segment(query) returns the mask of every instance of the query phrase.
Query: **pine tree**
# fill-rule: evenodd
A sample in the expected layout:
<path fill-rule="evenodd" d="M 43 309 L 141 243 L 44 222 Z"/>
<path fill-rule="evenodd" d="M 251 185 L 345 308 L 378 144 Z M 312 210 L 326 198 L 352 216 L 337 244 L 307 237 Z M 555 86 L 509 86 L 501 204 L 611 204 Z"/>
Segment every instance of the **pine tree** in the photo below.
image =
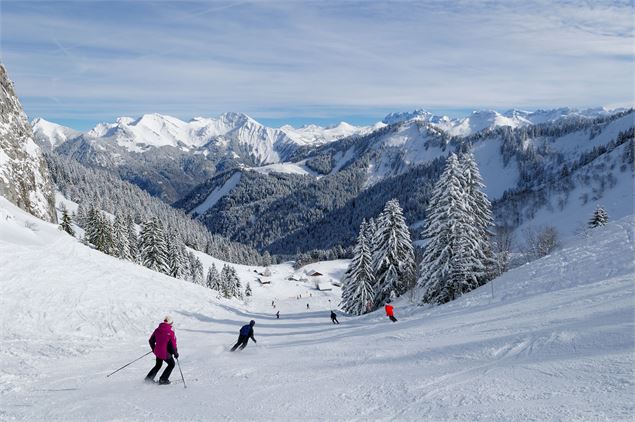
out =
<path fill-rule="evenodd" d="M 233 296 L 238 298 L 243 300 L 243 296 L 242 285 L 239 278 L 236 270 L 235 267 L 231 266 L 230 269 L 230 273 L 233 280 L 232 284 L 233 286 Z"/>
<path fill-rule="evenodd" d="M 197 284 L 204 285 L 204 269 L 202 264 L 199 258 L 195 256 L 192 252 L 188 252 L 187 256 L 188 256 L 190 275 L 190 280 Z"/>
<path fill-rule="evenodd" d="M 360 315 L 373 310 L 374 301 L 374 293 L 373 289 L 374 279 L 372 261 L 367 233 L 368 225 L 364 219 L 361 224 L 357 241 L 353 253 L 353 257 L 343 279 L 342 298 L 341 305 L 343 310 L 356 315 Z"/>
<path fill-rule="evenodd" d="M 245 290 L 245 293 L 244 293 L 246 297 L 251 297 L 253 295 L 251 287 L 249 282 L 247 282 Z"/>
<path fill-rule="evenodd" d="M 64 207 L 62 211 L 63 215 L 62 214 L 62 219 L 60 224 L 60 228 L 72 236 L 76 235 L 72 227 L 72 221 L 67 209 Z"/>
<path fill-rule="evenodd" d="M 104 253 L 109 254 L 113 254 L 113 239 L 112 226 L 108 218 L 99 211 L 95 211 L 92 218 L 92 222 L 93 228 L 92 227 L 90 242 L 94 245 L 96 249 Z"/>
<path fill-rule="evenodd" d="M 113 228 L 113 255 L 122 259 L 132 260 L 132 257 L 130 253 L 130 249 L 127 226 L 125 219 L 121 213 L 116 213 Z"/>
<path fill-rule="evenodd" d="M 179 240 L 174 236 L 169 236 L 167 243 L 167 260 L 169 271 L 169 275 L 175 278 L 184 279 L 185 277 L 187 265 L 184 262 L 185 258 L 182 254 L 182 249 Z"/>
<path fill-rule="evenodd" d="M 151 269 L 165 274 L 169 274 L 169 269 L 167 261 L 167 248 L 162 227 L 158 219 L 153 217 L 143 223 L 141 230 L 139 242 L 139 252 L 141 264 Z"/>
<path fill-rule="evenodd" d="M 207 288 L 221 292 L 222 287 L 219 273 L 214 263 L 213 262 L 211 266 L 208 270 L 206 281 Z"/>
<path fill-rule="evenodd" d="M 414 252 L 409 232 L 398 200 L 394 199 L 387 202 L 383 211 L 377 221 L 377 228 L 375 232 L 373 241 L 376 246 L 373 258 L 373 267 L 375 272 L 374 299 L 374 306 L 378 307 L 401 295 L 407 291 L 408 287 L 413 285 L 415 274 Z"/>
<path fill-rule="evenodd" d="M 224 264 L 220 274 L 220 280 L 221 288 L 220 292 L 224 298 L 229 298 L 232 296 L 233 287 L 231 285 L 233 281 L 230 274 L 229 266 L 226 264 Z"/>
<path fill-rule="evenodd" d="M 466 203 L 467 209 L 473 219 L 473 223 L 478 233 L 477 244 L 475 249 L 466 252 L 472 254 L 472 267 L 468 269 L 477 280 L 479 285 L 485 284 L 488 280 L 492 278 L 496 271 L 496 262 L 494 258 L 491 245 L 492 231 L 494 224 L 491 207 L 491 204 L 483 190 L 485 186 L 473 154 L 469 152 L 460 156 L 460 164 L 463 182 L 466 195 Z"/>
<path fill-rule="evenodd" d="M 434 188 L 428 206 L 423 236 L 428 240 L 421 263 L 421 275 L 417 285 L 423 290 L 423 301 L 429 303 L 445 303 L 466 292 L 478 287 L 479 283 L 477 277 L 486 267 L 476 259 L 474 251 L 478 250 L 480 233 L 477 228 L 468 205 L 466 185 L 462 175 L 461 167 L 456 155 L 451 154 L 448 158 L 444 171 Z"/>
<path fill-rule="evenodd" d="M 589 228 L 595 228 L 601 226 L 607 225 L 609 219 L 608 214 L 602 207 L 598 206 L 597 207 L 591 219 L 588 224 Z"/>
<path fill-rule="evenodd" d="M 127 215 L 125 218 L 126 226 L 126 231 L 128 239 L 128 250 L 130 257 L 131 261 L 139 263 L 139 254 L 138 249 L 139 241 L 135 224 L 133 219 L 131 215 Z"/>

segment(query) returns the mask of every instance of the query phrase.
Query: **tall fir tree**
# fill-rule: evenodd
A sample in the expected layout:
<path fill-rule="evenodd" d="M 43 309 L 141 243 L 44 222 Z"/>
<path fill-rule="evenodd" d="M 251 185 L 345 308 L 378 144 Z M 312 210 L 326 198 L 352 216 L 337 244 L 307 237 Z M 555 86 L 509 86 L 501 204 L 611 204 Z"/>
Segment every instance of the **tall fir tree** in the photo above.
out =
<path fill-rule="evenodd" d="M 190 277 L 191 281 L 197 284 L 203 285 L 205 281 L 204 278 L 204 268 L 199 258 L 195 256 L 191 251 L 187 253 L 189 263 Z"/>
<path fill-rule="evenodd" d="M 478 250 L 480 233 L 469 208 L 465 183 L 459 161 L 455 154 L 451 154 L 448 158 L 445 168 L 434 188 L 429 202 L 423 235 L 428 241 L 423 254 L 418 285 L 423 290 L 423 301 L 427 303 L 445 303 L 468 291 L 479 286 L 478 275 L 485 271 L 485 265 L 477 259 L 474 251 Z"/>
<path fill-rule="evenodd" d="M 246 296 L 244 297 L 251 297 L 253 294 L 251 287 L 249 282 L 247 282 L 244 295 Z"/>
<path fill-rule="evenodd" d="M 608 214 L 602 207 L 598 206 L 597 207 L 591 219 L 588 224 L 589 228 L 597 228 L 595 227 L 603 226 L 607 224 L 609 220 Z"/>
<path fill-rule="evenodd" d="M 230 266 L 230 273 L 233 280 L 232 284 L 233 286 L 233 296 L 242 299 L 244 298 L 242 288 L 242 284 L 236 270 L 234 266 Z"/>
<path fill-rule="evenodd" d="M 180 241 L 173 235 L 167 237 L 167 259 L 169 270 L 169 275 L 175 278 L 184 279 L 185 277 L 187 267 L 184 261 L 186 259 L 182 254 L 182 250 L 180 246 Z"/>
<path fill-rule="evenodd" d="M 213 262 L 211 266 L 208 270 L 206 280 L 206 284 L 208 288 L 221 292 L 221 288 L 222 288 L 220 279 L 220 275 L 214 263 Z"/>
<path fill-rule="evenodd" d="M 153 217 L 144 222 L 142 226 L 139 238 L 139 252 L 141 264 L 151 269 L 165 274 L 169 274 L 169 268 L 167 258 L 167 247 L 162 227 L 158 219 Z"/>
<path fill-rule="evenodd" d="M 64 207 L 62 211 L 62 217 L 60 225 L 60 228 L 64 231 L 72 236 L 76 235 L 75 234 L 74 230 L 72 227 L 72 220 L 70 214 L 69 216 L 68 210 Z"/>
<path fill-rule="evenodd" d="M 126 231 L 128 239 L 128 248 L 131 261 L 135 262 L 140 263 L 138 250 L 139 242 L 136 226 L 133 219 L 131 215 L 127 214 L 125 218 L 126 226 Z"/>
<path fill-rule="evenodd" d="M 230 298 L 232 294 L 233 288 L 231 284 L 233 281 L 230 274 L 230 270 L 228 265 L 224 264 L 222 269 L 220 273 L 220 288 L 221 286 L 220 292 L 224 298 Z"/>
<path fill-rule="evenodd" d="M 98 250 L 109 255 L 113 253 L 113 239 L 112 226 L 108 218 L 104 214 L 99 211 L 95 210 L 92 217 L 92 226 L 90 241 L 95 247 Z"/>
<path fill-rule="evenodd" d="M 353 251 L 353 257 L 343 279 L 342 296 L 341 306 L 343 310 L 354 315 L 361 315 L 373 310 L 375 297 L 373 289 L 374 279 L 372 260 L 370 249 L 370 243 L 366 236 L 368 233 L 368 224 L 363 219 L 359 232 L 356 245 Z"/>
<path fill-rule="evenodd" d="M 415 271 L 414 252 L 409 231 L 398 200 L 394 199 L 387 202 L 383 211 L 376 222 L 377 228 L 374 234 L 375 253 L 373 257 L 373 267 L 375 272 L 374 299 L 374 306 L 378 307 L 405 293 L 409 286 L 414 284 Z"/>
<path fill-rule="evenodd" d="M 130 249 L 127 225 L 125 218 L 121 213 L 116 213 L 114 222 L 113 227 L 113 255 L 122 259 L 128 260 L 132 260 L 132 257 L 130 253 Z"/>
<path fill-rule="evenodd" d="M 469 270 L 477 280 L 479 285 L 482 285 L 494 276 L 496 269 L 496 261 L 492 252 L 491 241 L 493 234 L 494 223 L 491 204 L 483 190 L 485 187 L 476 161 L 474 156 L 470 151 L 461 155 L 459 159 L 466 197 L 466 204 L 468 211 L 472 217 L 474 226 L 478 232 L 477 244 L 475 249 L 466 252 L 473 254 L 472 261 L 474 264 Z"/>

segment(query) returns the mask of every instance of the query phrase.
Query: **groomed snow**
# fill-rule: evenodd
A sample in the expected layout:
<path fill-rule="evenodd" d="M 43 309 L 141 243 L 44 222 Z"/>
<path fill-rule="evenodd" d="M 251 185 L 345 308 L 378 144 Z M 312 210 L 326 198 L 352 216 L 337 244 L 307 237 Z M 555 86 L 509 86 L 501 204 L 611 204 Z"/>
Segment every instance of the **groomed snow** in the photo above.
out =
<path fill-rule="evenodd" d="M 445 306 L 426 308 L 410 306 L 404 298 L 395 304 L 398 323 L 392 324 L 379 312 L 358 318 L 340 317 L 341 325 L 330 324 L 328 302 L 339 293 L 310 290 L 311 284 L 285 280 L 292 272 L 288 264 L 272 267 L 271 286 L 252 286 L 255 296 L 250 304 L 216 299 L 214 292 L 93 251 L 51 225 L 31 217 L 0 197 L 1 338 L 0 420 L 93 420 L 465 420 L 631 420 L 634 410 L 633 330 L 634 278 L 633 249 L 635 222 L 631 216 L 574 239 L 552 255 L 509 272 L 495 281 L 494 298 L 489 284 Z M 141 382 L 153 362 L 149 356 L 107 379 L 105 375 L 148 351 L 147 338 L 167 311 L 174 316 L 183 372 L 188 385 L 154 386 Z M 241 324 L 256 319 L 255 336 L 259 342 L 238 353 L 228 353 Z M 337 278 L 345 267 L 345 260 L 306 266 Z M 243 266 L 240 274 L 263 269 Z M 178 367 L 170 379 L 180 379 Z M 280 309 L 280 321 L 272 315 Z"/>

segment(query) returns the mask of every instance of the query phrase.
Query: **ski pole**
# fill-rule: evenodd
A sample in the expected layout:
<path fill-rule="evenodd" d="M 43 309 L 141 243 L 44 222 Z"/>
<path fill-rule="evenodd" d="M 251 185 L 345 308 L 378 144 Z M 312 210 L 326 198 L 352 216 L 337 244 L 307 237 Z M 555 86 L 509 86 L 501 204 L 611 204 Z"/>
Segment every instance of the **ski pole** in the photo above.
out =
<path fill-rule="evenodd" d="M 180 366 L 180 362 L 179 362 L 178 358 L 176 358 L 177 364 L 179 368 L 179 369 L 182 379 L 184 386 L 184 388 L 187 388 L 182 371 Z"/>
<path fill-rule="evenodd" d="M 119 371 L 125 368 L 135 362 L 141 359 L 151 353 L 153 352 L 151 351 L 147 353 L 129 363 L 125 365 L 111 373 L 106 376 L 107 377 L 109 377 Z"/>

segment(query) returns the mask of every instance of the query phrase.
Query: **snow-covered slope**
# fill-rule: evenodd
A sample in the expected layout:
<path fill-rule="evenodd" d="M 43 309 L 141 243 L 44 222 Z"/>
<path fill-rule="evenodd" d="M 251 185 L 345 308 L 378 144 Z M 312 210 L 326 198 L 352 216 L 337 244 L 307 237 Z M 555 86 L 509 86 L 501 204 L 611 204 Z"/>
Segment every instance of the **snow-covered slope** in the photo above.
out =
<path fill-rule="evenodd" d="M 79 136 L 81 132 L 75 130 L 46 120 L 41 118 L 36 118 L 31 123 L 35 140 L 40 142 L 40 145 L 47 145 L 51 148 L 54 148 L 72 138 Z"/>
<path fill-rule="evenodd" d="M 396 302 L 398 323 L 391 323 L 379 312 L 357 318 L 340 317 L 341 325 L 332 325 L 328 317 L 330 293 L 310 290 L 311 284 L 283 280 L 291 271 L 289 267 L 274 266 L 270 286 L 255 286 L 254 299 L 249 305 L 215 299 L 210 291 L 92 251 L 46 222 L 41 222 L 0 198 L 0 265 L 3 270 L 0 310 L 2 353 L 1 382 L 2 419 L 13 420 L 413 420 L 628 420 L 633 415 L 634 287 L 633 232 L 635 225 L 632 216 L 594 230 L 547 257 L 504 274 L 491 285 L 487 285 L 447 305 L 424 309 Z M 154 362 L 149 356 L 107 379 L 105 375 L 148 351 L 147 337 L 167 311 L 174 315 L 181 365 L 188 389 L 178 384 L 165 387 L 143 384 L 142 379 Z M 255 335 L 258 342 L 237 353 L 228 353 L 240 326 L 251 318 L 256 320 Z M 319 271 L 341 274 L 342 264 L 320 264 Z M 241 278 L 253 273 L 254 268 L 240 267 Z M 170 379 L 181 378 L 177 368 Z M 274 319 L 278 309 L 282 319 Z"/>

